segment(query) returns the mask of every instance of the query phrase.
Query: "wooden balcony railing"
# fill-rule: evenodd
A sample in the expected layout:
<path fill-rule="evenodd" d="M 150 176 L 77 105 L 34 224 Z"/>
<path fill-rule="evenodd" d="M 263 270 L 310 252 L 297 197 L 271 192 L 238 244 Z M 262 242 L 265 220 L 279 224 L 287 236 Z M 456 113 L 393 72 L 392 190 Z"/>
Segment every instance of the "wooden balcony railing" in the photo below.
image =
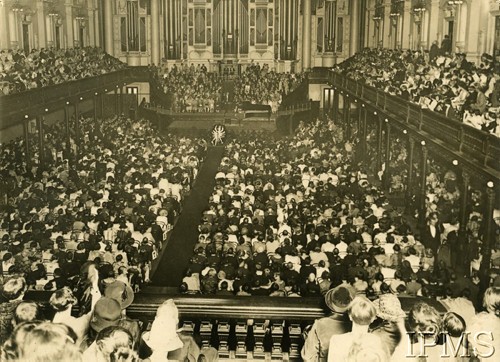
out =
<path fill-rule="evenodd" d="M 158 306 L 168 299 L 173 299 L 179 310 L 180 324 L 185 332 L 194 334 L 204 347 L 210 345 L 217 348 L 222 359 L 238 359 L 242 360 L 271 358 L 281 360 L 299 360 L 303 341 L 302 334 L 306 326 L 311 324 L 317 319 L 327 315 L 327 310 L 321 297 L 315 298 L 232 297 L 175 295 L 142 292 L 135 295 L 133 304 L 127 308 L 127 316 L 142 321 L 143 328 L 147 329 L 154 319 Z M 418 297 L 402 297 L 400 300 L 402 308 L 407 313 L 417 301 L 424 301 L 437 309 L 443 315 L 447 310 L 439 301 Z M 25 298 L 40 302 L 45 306 L 47 317 L 51 315 L 46 302 L 51 292 L 29 292 Z"/>
<path fill-rule="evenodd" d="M 56 106 L 63 106 L 67 100 L 96 92 L 101 92 L 108 88 L 109 92 L 117 86 L 122 86 L 126 83 L 145 81 L 149 81 L 149 72 L 147 67 L 130 67 L 121 70 L 97 76 L 67 82 L 59 84 L 8 95 L 0 97 L 0 129 L 4 129 L 13 125 L 23 119 L 25 114 L 33 116 L 40 113 L 46 108 L 52 109 Z"/>
<path fill-rule="evenodd" d="M 399 97 L 388 94 L 383 91 L 332 71 L 327 72 L 323 69 L 317 69 L 308 77 L 318 80 L 322 78 L 324 82 L 347 92 L 364 101 L 369 105 L 384 112 L 386 116 L 399 123 L 402 128 L 412 128 L 421 134 L 423 138 L 428 138 L 440 143 L 451 151 L 463 154 L 467 158 L 474 160 L 477 165 L 483 168 L 493 181 L 500 182 L 500 164 L 498 155 L 500 155 L 500 138 L 487 132 L 475 128 L 428 109 L 422 109 L 419 105 L 406 101 Z"/>

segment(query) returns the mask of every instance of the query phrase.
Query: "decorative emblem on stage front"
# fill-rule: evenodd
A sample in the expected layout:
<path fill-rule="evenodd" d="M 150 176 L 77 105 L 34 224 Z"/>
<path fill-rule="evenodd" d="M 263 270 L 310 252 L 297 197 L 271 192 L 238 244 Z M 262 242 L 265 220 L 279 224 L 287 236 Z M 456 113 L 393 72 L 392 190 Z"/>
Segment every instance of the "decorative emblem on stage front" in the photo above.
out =
<path fill-rule="evenodd" d="M 212 136 L 212 141 L 211 141 L 214 146 L 225 143 L 224 142 L 224 140 L 226 136 L 226 130 L 224 126 L 219 124 L 218 124 L 213 127 L 211 134 Z"/>

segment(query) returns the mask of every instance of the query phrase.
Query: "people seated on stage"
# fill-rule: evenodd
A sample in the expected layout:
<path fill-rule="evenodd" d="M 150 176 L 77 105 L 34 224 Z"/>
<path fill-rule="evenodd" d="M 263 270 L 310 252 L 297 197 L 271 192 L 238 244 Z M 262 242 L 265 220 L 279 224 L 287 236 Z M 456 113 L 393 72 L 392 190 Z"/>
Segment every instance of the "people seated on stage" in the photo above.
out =
<path fill-rule="evenodd" d="M 101 48 L 86 47 L 82 48 L 57 49 L 53 48 L 32 49 L 27 55 L 23 49 L 8 49 L 0 50 L 0 95 L 6 95 L 80 79 L 96 76 L 122 69 L 127 66 L 119 60 L 105 53 Z"/>
<path fill-rule="evenodd" d="M 297 86 L 301 84 L 305 77 L 305 73 L 279 73 L 269 69 L 268 65 L 261 66 L 257 64 L 250 64 L 240 76 L 235 81 L 235 103 L 250 102 L 256 104 L 266 104 L 271 106 L 273 114 L 275 113 L 282 101 L 283 97 L 295 90 Z"/>
<path fill-rule="evenodd" d="M 175 99 L 173 109 L 180 112 L 214 112 L 219 107 L 221 100 L 222 79 L 216 73 L 208 72 L 206 66 L 183 65 L 179 66 L 174 65 L 170 70 L 160 71 L 159 80 L 164 92 L 173 94 Z"/>
<path fill-rule="evenodd" d="M 468 61 L 465 53 L 458 53 L 454 55 L 444 54 L 429 59 L 428 54 L 416 51 L 383 49 L 366 49 L 359 52 L 333 69 L 342 73 L 353 79 L 358 80 L 392 95 L 398 96 L 408 101 L 418 104 L 422 107 L 442 114 L 448 117 L 460 120 L 467 124 L 490 133 L 500 136 L 500 125 L 497 121 L 500 102 L 500 85 L 498 81 L 498 69 L 494 68 L 491 55 L 483 54 L 480 65 L 476 65 Z"/>
<path fill-rule="evenodd" d="M 80 269 L 90 260 L 96 264 L 102 277 L 110 282 L 116 279 L 129 284 L 136 291 L 150 279 L 151 264 L 162 248 L 162 244 L 181 210 L 182 203 L 196 177 L 206 147 L 196 139 L 173 135 L 161 136 L 145 120 L 134 121 L 120 116 L 95 122 L 87 118 L 80 119 L 79 142 L 73 132 L 68 139 L 62 123 L 45 127 L 45 149 L 41 151 L 36 147 L 31 148 L 32 164 L 27 164 L 22 140 L 18 140 L 3 144 L 0 150 L 2 185 L 2 193 L 9 201 L 0 218 L 0 253 L 4 278 L 19 274 L 24 275 L 28 288 L 39 290 L 56 290 L 66 286 L 75 287 L 84 277 Z M 43 164 L 38 160 L 42 152 L 44 156 Z M 30 139 L 30 145 L 36 145 L 35 139 Z"/>

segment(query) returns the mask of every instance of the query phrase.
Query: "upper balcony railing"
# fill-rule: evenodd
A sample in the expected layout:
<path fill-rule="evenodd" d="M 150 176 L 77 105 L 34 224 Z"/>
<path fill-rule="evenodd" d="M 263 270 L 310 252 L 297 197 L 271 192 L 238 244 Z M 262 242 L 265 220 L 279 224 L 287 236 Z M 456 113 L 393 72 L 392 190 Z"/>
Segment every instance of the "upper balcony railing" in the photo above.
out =
<path fill-rule="evenodd" d="M 101 75 L 30 90 L 24 92 L 12 94 L 0 97 L 0 130 L 13 125 L 27 114 L 32 116 L 37 114 L 46 108 L 50 109 L 60 105 L 64 102 L 71 98 L 76 98 L 89 93 L 102 92 L 106 89 L 110 91 L 119 86 L 133 82 L 145 81 L 149 81 L 149 72 L 147 67 L 131 67 Z"/>
<path fill-rule="evenodd" d="M 440 142 L 452 151 L 472 157 L 498 181 L 500 174 L 500 164 L 499 160 L 500 150 L 500 139 L 494 135 L 445 116 L 439 113 L 426 109 L 422 109 L 419 105 L 390 94 L 371 86 L 349 78 L 339 73 L 323 69 L 316 69 L 311 73 L 310 78 L 317 82 L 321 80 L 349 93 L 364 101 L 369 105 L 382 111 L 389 117 L 398 122 L 403 126 L 414 129 L 420 133 Z"/>

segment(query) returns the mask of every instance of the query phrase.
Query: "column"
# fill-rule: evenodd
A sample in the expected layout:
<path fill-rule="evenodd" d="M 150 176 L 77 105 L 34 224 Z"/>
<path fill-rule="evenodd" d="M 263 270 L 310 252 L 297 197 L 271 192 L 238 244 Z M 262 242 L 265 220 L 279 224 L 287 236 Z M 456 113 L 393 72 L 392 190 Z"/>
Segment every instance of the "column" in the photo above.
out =
<path fill-rule="evenodd" d="M 486 195 L 487 196 L 485 212 L 484 217 L 484 221 L 485 225 L 483 239 L 482 252 L 483 256 L 480 267 L 481 291 L 485 291 L 488 286 L 489 282 L 489 277 L 488 272 L 490 268 L 491 258 L 491 246 L 494 241 L 495 237 L 493 230 L 493 226 L 494 222 L 493 218 L 493 214 L 495 203 L 495 191 L 493 182 L 489 181 L 487 184 Z"/>
<path fill-rule="evenodd" d="M 119 89 L 119 114 L 123 114 L 124 113 L 123 106 L 123 90 L 123 86 L 120 86 Z"/>
<path fill-rule="evenodd" d="M 25 156 L 25 160 L 28 168 L 29 167 L 30 167 L 32 160 L 30 147 L 29 128 L 29 120 L 28 115 L 25 115 L 25 117 L 23 121 L 23 134 L 24 140 Z"/>
<path fill-rule="evenodd" d="M 394 42 L 393 41 L 394 33 L 392 25 L 392 21 L 390 16 L 391 10 L 391 0 L 385 0 L 384 7 L 384 14 L 382 26 L 383 26 L 382 30 L 382 35 L 383 47 L 386 48 L 392 49 L 393 47 Z"/>
<path fill-rule="evenodd" d="M 66 132 L 66 145 L 68 150 L 70 151 L 71 149 L 71 142 L 70 123 L 70 111 L 69 106 L 70 108 L 70 104 L 67 100 L 64 110 L 65 132 Z"/>
<path fill-rule="evenodd" d="M 93 10 L 93 15 L 94 21 L 93 19 L 94 38 L 95 46 L 103 47 L 102 44 L 102 39 L 100 34 L 101 30 L 100 25 L 99 27 L 100 21 L 100 17 L 99 10 L 96 4 L 93 6 L 94 12 Z"/>
<path fill-rule="evenodd" d="M 362 128 L 361 138 L 361 142 L 362 156 L 361 161 L 364 162 L 366 157 L 367 151 L 367 112 L 364 103 L 360 109 L 362 112 L 362 123 L 361 130 Z"/>
<path fill-rule="evenodd" d="M 0 49 L 8 49 L 10 44 L 9 45 L 8 28 L 8 19 L 6 5 L 3 1 L 1 4 L 0 2 Z"/>
<path fill-rule="evenodd" d="M 92 1 L 88 1 L 87 5 L 88 23 L 88 32 L 89 44 L 92 46 L 97 46 L 98 42 L 97 41 L 96 24 L 98 24 L 98 22 L 96 22 L 95 14 L 96 12 L 94 7 L 93 0 Z"/>
<path fill-rule="evenodd" d="M 355 54 L 358 50 L 359 34 L 358 35 L 359 21 L 359 0 L 350 0 L 350 44 L 349 55 L 351 56 Z"/>
<path fill-rule="evenodd" d="M 160 43 L 159 38 L 160 34 L 159 13 L 159 0 L 151 0 L 151 63 L 158 65 L 160 64 Z"/>
<path fill-rule="evenodd" d="M 421 170 L 420 168 L 421 176 L 420 192 L 419 213 L 419 225 L 425 225 L 426 211 L 426 172 L 427 166 L 428 150 L 425 145 L 425 141 L 421 141 L 422 149 Z"/>
<path fill-rule="evenodd" d="M 442 36 L 441 31 L 439 27 L 440 25 L 439 19 L 440 7 L 440 0 L 432 0 L 429 14 L 425 13 L 422 17 L 422 45 L 426 45 L 428 49 L 434 40 L 442 41 Z M 424 22 L 424 17 L 426 16 L 430 17 L 428 22 Z M 426 26 L 428 24 L 428 32 Z"/>
<path fill-rule="evenodd" d="M 39 158 L 39 165 L 43 168 L 45 161 L 44 139 L 43 128 L 43 124 L 44 116 L 39 114 L 36 118 L 36 123 L 38 134 L 38 138 Z"/>
<path fill-rule="evenodd" d="M 415 140 L 410 136 L 408 142 L 408 160 L 407 171 L 406 190 L 405 194 L 406 212 L 407 214 L 414 212 L 410 208 L 412 197 L 413 174 L 413 168 L 414 148 Z"/>
<path fill-rule="evenodd" d="M 75 112 L 75 139 L 76 153 L 78 154 L 80 150 L 80 126 L 79 115 L 80 117 L 79 110 L 79 103 L 82 98 L 80 97 L 79 99 L 75 100 L 75 106 L 74 104 Z"/>
<path fill-rule="evenodd" d="M 115 108 L 115 113 L 117 114 L 121 113 L 119 111 L 119 104 L 118 87 L 119 87 L 118 84 L 114 90 Z"/>
<path fill-rule="evenodd" d="M 36 12 L 36 18 L 37 27 L 36 32 L 34 29 L 35 36 L 39 37 L 38 38 L 38 41 L 37 48 L 41 49 L 39 48 L 47 47 L 46 28 L 46 24 L 44 8 L 44 3 L 41 1 L 37 1 L 36 6 L 37 11 Z"/>
<path fill-rule="evenodd" d="M 113 0 L 104 0 L 104 29 L 103 29 L 105 36 L 105 50 L 109 55 L 114 55 L 113 33 Z"/>
<path fill-rule="evenodd" d="M 98 117 L 97 113 L 99 101 L 99 93 L 95 92 L 93 99 L 93 114 L 94 122 L 97 122 Z"/>
<path fill-rule="evenodd" d="M 344 124 L 345 136 L 345 140 L 349 140 L 351 136 L 351 103 L 347 95 L 344 101 Z"/>
<path fill-rule="evenodd" d="M 386 118 L 386 135 L 385 156 L 385 170 L 383 174 L 384 179 L 383 180 L 383 184 L 386 189 L 389 189 L 390 185 L 390 177 L 391 179 L 390 170 L 390 135 L 391 127 Z"/>
<path fill-rule="evenodd" d="M 65 23 L 67 40 L 66 47 L 70 48 L 74 46 L 75 37 L 74 34 L 74 20 L 73 15 L 72 4 L 65 4 L 65 17 L 66 25 Z"/>
<path fill-rule="evenodd" d="M 334 93 L 333 108 L 333 112 L 332 117 L 335 122 L 336 122 L 338 117 L 339 111 L 339 91 L 336 89 L 334 89 Z"/>
<path fill-rule="evenodd" d="M 462 174 L 462 188 L 461 192 L 460 213 L 460 230 L 465 233 L 466 226 L 468 219 L 467 207 L 469 196 L 470 173 L 463 169 Z"/>
<path fill-rule="evenodd" d="M 404 11 L 402 15 L 402 49 L 409 49 L 411 48 L 410 41 L 411 29 L 410 25 L 412 20 L 412 3 L 410 2 L 406 2 L 403 4 L 404 10 Z"/>
<path fill-rule="evenodd" d="M 302 25 L 303 23 L 302 32 L 302 68 L 305 70 L 310 68 L 311 54 L 311 0 L 303 0 L 303 18 Z"/>
<path fill-rule="evenodd" d="M 382 154 L 382 136 L 383 138 L 382 129 L 382 119 L 377 116 L 375 111 L 374 113 L 377 118 L 378 123 L 377 126 L 378 126 L 377 133 L 377 151 L 376 168 L 375 173 L 377 173 L 381 170 L 382 164 L 381 156 Z"/>

